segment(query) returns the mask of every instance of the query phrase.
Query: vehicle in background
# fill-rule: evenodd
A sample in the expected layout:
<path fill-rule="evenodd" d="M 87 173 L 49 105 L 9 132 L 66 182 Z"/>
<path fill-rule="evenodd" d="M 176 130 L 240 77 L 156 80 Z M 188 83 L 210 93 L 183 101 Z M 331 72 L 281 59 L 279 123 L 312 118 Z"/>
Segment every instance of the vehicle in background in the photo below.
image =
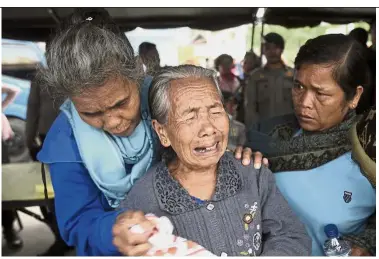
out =
<path fill-rule="evenodd" d="M 36 73 L 37 66 L 41 65 L 46 67 L 46 62 L 43 51 L 35 42 L 2 39 L 2 86 L 4 84 L 19 88 L 21 90 L 15 101 L 8 106 L 3 112 L 7 117 L 15 134 L 13 138 L 7 142 L 11 162 L 25 162 L 30 160 L 29 153 L 25 141 L 25 134 L 27 107 L 28 99 L 30 91 L 31 80 L 33 79 Z M 2 95 L 2 101 L 6 96 Z"/>

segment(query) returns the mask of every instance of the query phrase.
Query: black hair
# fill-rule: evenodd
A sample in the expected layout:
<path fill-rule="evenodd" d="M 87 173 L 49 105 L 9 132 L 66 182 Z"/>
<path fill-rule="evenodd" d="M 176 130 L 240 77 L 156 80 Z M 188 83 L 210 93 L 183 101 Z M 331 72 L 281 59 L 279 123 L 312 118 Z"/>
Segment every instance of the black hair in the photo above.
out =
<path fill-rule="evenodd" d="M 368 33 L 365 29 L 361 28 L 354 28 L 349 34 L 349 36 L 353 37 L 356 40 L 365 46 L 366 46 L 368 38 Z"/>
<path fill-rule="evenodd" d="M 223 54 L 219 56 L 215 59 L 214 64 L 216 70 L 219 71 L 219 66 L 227 62 L 233 63 L 234 60 L 233 60 L 232 56 L 231 56 L 227 54 Z"/>
<path fill-rule="evenodd" d="M 274 44 L 278 47 L 283 50 L 285 45 L 285 42 L 282 36 L 277 33 L 271 32 L 273 33 L 269 33 L 263 37 L 264 43 L 270 43 Z"/>
<path fill-rule="evenodd" d="M 366 48 L 351 37 L 341 34 L 326 34 L 307 41 L 300 49 L 295 60 L 295 69 L 298 70 L 304 65 L 308 64 L 323 65 L 329 65 L 333 68 L 332 77 L 344 92 L 347 100 L 351 100 L 355 96 L 357 87 L 361 86 L 364 88 L 368 88 L 370 83 L 370 74 L 367 62 L 367 48 Z"/>
<path fill-rule="evenodd" d="M 156 45 L 152 43 L 148 42 L 143 42 L 139 45 L 139 49 L 138 51 L 140 56 L 143 56 L 144 55 L 149 51 L 153 49 L 156 49 Z"/>
<path fill-rule="evenodd" d="M 255 52 L 251 50 L 251 51 L 246 52 L 244 58 L 245 60 L 249 59 L 252 61 L 252 65 L 255 69 L 255 67 L 259 67 L 261 66 L 261 62 L 260 57 L 256 54 L 255 53 Z"/>

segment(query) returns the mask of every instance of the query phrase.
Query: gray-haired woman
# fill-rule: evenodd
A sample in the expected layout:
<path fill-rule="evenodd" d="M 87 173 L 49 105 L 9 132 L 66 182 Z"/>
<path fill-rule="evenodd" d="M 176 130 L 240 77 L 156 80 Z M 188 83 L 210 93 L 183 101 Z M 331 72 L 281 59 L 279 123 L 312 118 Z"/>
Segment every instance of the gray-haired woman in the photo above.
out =
<path fill-rule="evenodd" d="M 130 250 L 131 245 L 135 240 L 129 238 L 129 225 L 140 222 L 148 222 L 143 215 L 129 210 L 115 211 L 136 180 L 146 173 L 159 157 L 157 149 L 159 145 L 151 128 L 147 97 L 151 78 L 144 78 L 142 67 L 138 65 L 132 48 L 124 33 L 120 31 L 104 9 L 78 9 L 51 42 L 46 54 L 49 69 L 41 71 L 41 79 L 53 94 L 68 98 L 61 107 L 62 111 L 50 129 L 38 158 L 42 162 L 49 165 L 50 172 L 54 189 L 57 220 L 61 235 L 68 245 L 75 246 L 78 255 L 119 255 L 120 252 L 133 254 L 134 250 Z M 119 250 L 112 243 L 113 234 L 123 240 Z M 118 232 L 112 233 L 111 229 L 117 219 Z M 244 152 L 244 158 L 250 160 L 251 150 Z M 148 240 L 144 235 L 136 240 Z M 241 147 L 237 153 L 241 157 Z"/>
<path fill-rule="evenodd" d="M 184 65 L 165 69 L 154 78 L 149 95 L 149 102 L 152 113 L 152 123 L 162 145 L 171 152 L 167 159 L 150 169 L 146 175 L 137 181 L 121 206 L 141 210 L 145 213 L 152 213 L 158 216 L 167 216 L 174 224 L 174 234 L 196 242 L 218 256 L 225 254 L 233 256 L 248 255 L 283 256 L 300 255 L 309 255 L 311 250 L 311 240 L 307 235 L 304 227 L 293 213 L 277 188 L 272 173 L 265 167 L 259 171 L 250 166 L 245 168 L 229 153 L 225 153 L 227 145 L 229 126 L 229 119 L 222 103 L 222 96 L 214 71 L 190 65 Z M 119 240 L 115 240 L 116 246 Z"/>

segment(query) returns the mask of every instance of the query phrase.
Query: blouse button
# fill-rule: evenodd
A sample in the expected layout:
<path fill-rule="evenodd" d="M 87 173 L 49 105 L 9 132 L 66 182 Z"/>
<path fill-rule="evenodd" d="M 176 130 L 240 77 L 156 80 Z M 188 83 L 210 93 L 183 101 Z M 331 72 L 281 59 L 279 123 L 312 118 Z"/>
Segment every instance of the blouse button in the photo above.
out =
<path fill-rule="evenodd" d="M 213 210 L 215 206 L 211 203 L 209 203 L 206 208 L 210 211 L 212 211 Z"/>

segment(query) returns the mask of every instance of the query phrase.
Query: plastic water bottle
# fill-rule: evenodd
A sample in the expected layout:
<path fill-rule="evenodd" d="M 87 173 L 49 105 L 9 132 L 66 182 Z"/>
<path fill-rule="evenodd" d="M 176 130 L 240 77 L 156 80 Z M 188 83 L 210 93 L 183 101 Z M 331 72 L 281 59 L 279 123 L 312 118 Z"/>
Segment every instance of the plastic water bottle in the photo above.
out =
<path fill-rule="evenodd" d="M 326 235 L 328 238 L 325 242 L 323 246 L 324 251 L 326 256 L 339 257 L 345 257 L 349 256 L 351 252 L 351 248 L 350 244 L 346 241 L 339 239 L 339 232 L 337 226 L 333 224 L 329 224 L 324 227 L 324 231 Z"/>

